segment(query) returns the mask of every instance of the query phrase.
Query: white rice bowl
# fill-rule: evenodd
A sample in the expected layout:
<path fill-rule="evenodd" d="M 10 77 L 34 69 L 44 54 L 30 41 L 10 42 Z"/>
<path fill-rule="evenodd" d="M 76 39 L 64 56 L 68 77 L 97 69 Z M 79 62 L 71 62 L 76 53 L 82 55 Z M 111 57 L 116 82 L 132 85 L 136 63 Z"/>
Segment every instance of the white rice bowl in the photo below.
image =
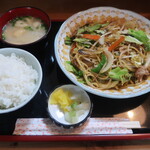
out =
<path fill-rule="evenodd" d="M 73 73 L 67 71 L 64 64 L 65 61 L 70 61 L 69 53 L 70 51 L 70 46 L 65 45 L 64 40 L 67 35 L 72 35 L 73 32 L 77 30 L 77 28 L 82 26 L 89 22 L 93 21 L 97 22 L 101 20 L 106 20 L 112 18 L 118 19 L 121 18 L 126 18 L 126 20 L 132 21 L 136 22 L 138 26 L 142 29 L 143 29 L 148 33 L 150 34 L 150 21 L 142 16 L 138 14 L 131 11 L 118 9 L 117 8 L 109 7 L 95 7 L 97 8 L 92 8 L 75 14 L 65 21 L 60 28 L 55 38 L 55 55 L 58 63 L 60 67 L 64 73 L 72 82 L 81 87 L 85 90 L 93 94 L 109 98 L 119 99 L 130 98 L 142 95 L 148 93 L 150 90 L 150 78 L 149 78 L 144 82 L 140 85 L 132 87 L 128 87 L 124 89 L 116 90 L 101 90 L 95 89 L 91 87 L 81 83 L 77 81 L 77 79 Z"/>
<path fill-rule="evenodd" d="M 15 48 L 4 48 L 0 49 L 0 100 L 0 114 L 3 113 L 10 112 L 16 110 L 20 108 L 26 104 L 34 97 L 38 90 L 41 84 L 42 80 L 42 69 L 40 64 L 36 58 L 31 54 L 28 52 L 21 49 Z"/>

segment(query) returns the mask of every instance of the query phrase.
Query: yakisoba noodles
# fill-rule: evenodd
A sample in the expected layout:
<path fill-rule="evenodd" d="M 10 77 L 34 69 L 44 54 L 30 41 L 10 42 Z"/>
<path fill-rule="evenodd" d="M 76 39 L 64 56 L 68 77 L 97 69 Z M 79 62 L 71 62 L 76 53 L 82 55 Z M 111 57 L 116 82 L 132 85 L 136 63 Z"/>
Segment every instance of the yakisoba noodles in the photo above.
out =
<path fill-rule="evenodd" d="M 115 89 L 124 88 L 127 86 L 132 86 L 138 84 L 147 79 L 150 74 L 150 36 L 145 31 L 140 29 L 134 22 L 128 22 L 122 19 L 120 22 L 116 20 L 107 22 L 99 23 L 90 23 L 78 28 L 76 32 L 71 36 L 66 36 L 65 43 L 66 44 L 71 46 L 70 53 L 70 60 L 72 61 L 67 61 L 65 64 L 67 70 L 75 74 L 79 82 L 81 82 L 91 87 L 99 89 L 111 89 L 111 88 Z"/>

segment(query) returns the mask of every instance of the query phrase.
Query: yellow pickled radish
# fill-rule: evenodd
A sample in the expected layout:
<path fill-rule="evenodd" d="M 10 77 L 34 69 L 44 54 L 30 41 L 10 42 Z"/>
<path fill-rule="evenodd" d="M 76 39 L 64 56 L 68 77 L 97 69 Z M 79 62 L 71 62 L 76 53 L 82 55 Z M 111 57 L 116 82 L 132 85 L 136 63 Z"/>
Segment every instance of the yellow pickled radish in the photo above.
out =
<path fill-rule="evenodd" d="M 68 112 L 68 108 L 67 107 L 71 105 L 73 102 L 71 99 L 72 95 L 72 93 L 70 91 L 62 89 L 63 88 L 60 88 L 56 90 L 52 93 L 50 101 L 50 104 L 55 104 L 59 105 L 62 110 L 66 112 L 67 110 Z"/>

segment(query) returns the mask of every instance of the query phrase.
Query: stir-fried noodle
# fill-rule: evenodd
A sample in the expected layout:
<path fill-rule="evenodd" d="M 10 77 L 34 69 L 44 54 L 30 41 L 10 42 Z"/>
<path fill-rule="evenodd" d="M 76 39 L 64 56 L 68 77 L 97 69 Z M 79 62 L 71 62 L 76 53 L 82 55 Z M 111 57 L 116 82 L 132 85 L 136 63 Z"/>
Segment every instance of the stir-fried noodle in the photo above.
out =
<path fill-rule="evenodd" d="M 116 89 L 123 88 L 127 86 L 138 84 L 149 76 L 150 71 L 149 66 L 150 63 L 148 59 L 150 51 L 150 41 L 149 36 L 146 32 L 136 28 L 135 26 L 130 25 L 125 22 L 120 24 L 116 20 L 111 22 L 105 22 L 101 24 L 97 23 L 93 23 L 87 24 L 77 29 L 76 33 L 70 37 L 66 36 L 65 42 L 67 45 L 71 45 L 70 56 L 70 62 L 66 62 L 66 66 L 67 70 L 73 73 L 77 76 L 78 81 L 88 85 L 91 87 L 99 89 L 108 89 L 112 88 Z"/>

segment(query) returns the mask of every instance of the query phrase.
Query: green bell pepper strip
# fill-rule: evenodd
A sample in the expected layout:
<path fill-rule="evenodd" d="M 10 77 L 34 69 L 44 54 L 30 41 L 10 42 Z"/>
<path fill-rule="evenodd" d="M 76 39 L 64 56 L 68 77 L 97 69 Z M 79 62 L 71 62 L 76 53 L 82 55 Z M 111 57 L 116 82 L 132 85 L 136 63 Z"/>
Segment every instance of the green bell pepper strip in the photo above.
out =
<path fill-rule="evenodd" d="M 101 62 L 99 63 L 97 67 L 91 69 L 92 72 L 99 73 L 102 68 L 107 61 L 107 59 L 105 55 L 103 53 L 101 57 Z"/>

